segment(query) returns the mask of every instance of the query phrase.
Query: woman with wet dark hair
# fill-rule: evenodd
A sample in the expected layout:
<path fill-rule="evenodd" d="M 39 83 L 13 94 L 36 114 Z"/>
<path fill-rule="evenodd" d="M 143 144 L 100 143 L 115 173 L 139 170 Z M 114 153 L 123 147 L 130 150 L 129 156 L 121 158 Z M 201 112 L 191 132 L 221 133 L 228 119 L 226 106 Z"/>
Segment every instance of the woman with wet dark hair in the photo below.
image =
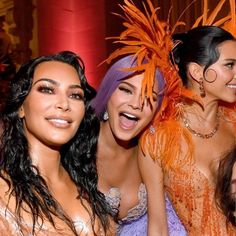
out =
<path fill-rule="evenodd" d="M 95 156 L 99 123 L 90 106 L 90 101 L 95 95 L 95 91 L 87 82 L 84 72 L 84 66 L 82 61 L 75 53 L 65 51 L 54 55 L 44 56 L 31 60 L 22 66 L 11 82 L 10 93 L 4 110 L 1 116 L 3 127 L 0 152 L 1 156 L 0 171 L 0 224 L 1 234 L 10 235 L 109 235 L 109 215 L 110 209 L 105 201 L 104 195 L 97 190 L 97 176 Z"/>
<path fill-rule="evenodd" d="M 174 34 L 173 39 L 176 43 L 176 45 L 172 51 L 172 55 L 173 63 L 178 64 L 179 73 L 183 82 L 186 87 L 189 87 L 191 82 L 188 77 L 189 77 L 188 72 L 188 67 L 189 63 L 194 62 L 200 65 L 204 66 L 203 74 L 205 73 L 209 67 L 213 64 L 219 59 L 220 55 L 218 48 L 219 44 L 228 40 L 234 40 L 234 37 L 228 32 L 219 27 L 211 26 L 200 26 L 189 31 L 185 33 Z M 203 83 L 212 83 L 203 78 L 206 81 Z"/>

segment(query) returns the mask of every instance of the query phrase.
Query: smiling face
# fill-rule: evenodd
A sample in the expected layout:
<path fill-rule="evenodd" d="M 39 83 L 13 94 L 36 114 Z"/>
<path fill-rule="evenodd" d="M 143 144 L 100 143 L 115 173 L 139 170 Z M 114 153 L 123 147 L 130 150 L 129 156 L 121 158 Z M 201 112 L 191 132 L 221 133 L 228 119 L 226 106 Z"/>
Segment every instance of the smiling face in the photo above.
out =
<path fill-rule="evenodd" d="M 77 131 L 84 116 L 85 108 L 83 97 L 84 97 L 84 93 L 81 87 L 80 79 L 75 69 L 71 66 L 65 63 L 54 61 L 50 61 L 48 62 L 43 62 L 36 67 L 33 78 L 32 87 L 29 93 L 19 111 L 20 118 L 23 118 L 25 134 L 31 146 L 39 143 L 51 147 L 59 147 L 71 140 Z"/>
<path fill-rule="evenodd" d="M 145 100 L 142 104 L 141 97 L 141 91 L 143 74 L 139 74 L 125 80 L 122 80 L 118 86 L 113 93 L 108 102 L 107 107 L 109 118 L 108 120 L 109 126 L 114 136 L 120 140 L 128 141 L 139 135 L 144 128 L 149 124 L 153 117 L 156 111 L 158 104 L 157 100 L 158 96 L 158 90 L 157 86 L 158 85 L 154 86 L 153 95 L 153 102 L 147 101 Z"/>
<path fill-rule="evenodd" d="M 204 85 L 205 91 L 208 97 L 212 99 L 220 100 L 231 103 L 236 101 L 236 41 L 229 40 L 220 44 L 218 48 L 220 56 L 216 63 L 215 63 L 208 68 L 205 74 L 205 79 L 210 82 L 204 81 Z"/>

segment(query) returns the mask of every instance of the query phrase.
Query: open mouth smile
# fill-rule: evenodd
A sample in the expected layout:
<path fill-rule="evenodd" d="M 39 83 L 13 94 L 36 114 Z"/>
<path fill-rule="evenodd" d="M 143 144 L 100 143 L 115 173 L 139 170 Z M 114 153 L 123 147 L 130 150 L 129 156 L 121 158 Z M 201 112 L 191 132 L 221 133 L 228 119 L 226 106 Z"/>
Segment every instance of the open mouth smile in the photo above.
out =
<path fill-rule="evenodd" d="M 138 117 L 132 114 L 124 112 L 123 112 L 119 114 L 120 120 L 120 124 L 123 129 L 133 129 L 136 125 L 138 123 L 139 119 Z"/>

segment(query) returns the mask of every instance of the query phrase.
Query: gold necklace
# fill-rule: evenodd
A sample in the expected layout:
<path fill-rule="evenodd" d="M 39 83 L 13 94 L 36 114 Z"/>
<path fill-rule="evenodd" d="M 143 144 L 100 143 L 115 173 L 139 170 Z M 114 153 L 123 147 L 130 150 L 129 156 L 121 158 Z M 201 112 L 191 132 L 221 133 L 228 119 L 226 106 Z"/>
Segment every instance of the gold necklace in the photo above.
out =
<path fill-rule="evenodd" d="M 184 125 L 194 136 L 199 137 L 204 139 L 208 139 L 213 137 L 218 130 L 219 128 L 220 123 L 219 116 L 217 113 L 217 123 L 215 127 L 211 132 L 207 134 L 203 134 L 199 132 L 198 132 L 191 128 L 189 123 L 188 122 L 186 118 L 183 118 Z"/>

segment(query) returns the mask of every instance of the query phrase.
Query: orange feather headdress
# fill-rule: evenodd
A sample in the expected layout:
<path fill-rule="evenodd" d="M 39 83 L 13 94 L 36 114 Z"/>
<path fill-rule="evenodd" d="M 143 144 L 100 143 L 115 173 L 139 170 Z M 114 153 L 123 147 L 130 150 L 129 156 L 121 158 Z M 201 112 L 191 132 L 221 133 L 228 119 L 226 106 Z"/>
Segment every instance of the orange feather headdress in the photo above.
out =
<path fill-rule="evenodd" d="M 170 99 L 175 100 L 174 97 L 177 98 L 184 96 L 191 98 L 193 95 L 182 86 L 182 82 L 178 74 L 178 70 L 172 63 L 170 59 L 170 54 L 174 46 L 175 46 L 171 36 L 177 26 L 185 24 L 182 22 L 178 22 L 171 29 L 168 22 L 160 21 L 157 15 L 158 8 L 153 7 L 151 0 L 147 0 L 147 6 L 143 2 L 144 12 L 137 8 L 131 0 L 124 0 L 124 5 L 120 5 L 124 13 L 121 17 L 126 21 L 122 24 L 127 28 L 121 33 L 119 37 L 112 37 L 117 41 L 113 42 L 123 45 L 111 54 L 106 61 L 109 63 L 115 58 L 125 55 L 133 55 L 137 62 L 137 66 L 125 69 L 137 72 L 143 71 L 144 75 L 142 82 L 142 99 L 145 96 L 152 100 L 153 88 L 155 81 L 155 73 L 157 69 L 163 74 L 165 81 L 164 99 L 162 103 L 161 110 L 162 117 L 164 116 L 164 112 L 168 112 L 166 108 L 170 103 Z M 169 114 L 172 109 L 168 109 Z"/>
<path fill-rule="evenodd" d="M 220 0 L 216 7 L 211 13 L 212 14 L 208 15 L 209 10 L 208 9 L 208 0 L 204 0 L 203 10 L 203 14 L 199 17 L 197 19 L 192 27 L 193 28 L 194 28 L 200 25 L 208 25 L 219 26 L 223 28 L 229 32 L 235 37 L 236 37 L 236 15 L 235 0 L 229 0 L 230 9 L 228 15 L 220 19 L 216 20 L 217 16 L 221 10 L 226 0 Z"/>
<path fill-rule="evenodd" d="M 172 50 L 175 46 L 175 42 L 172 40 L 172 36 L 177 26 L 185 24 L 179 21 L 171 28 L 169 22 L 165 22 L 158 19 L 158 8 L 153 7 L 151 0 L 146 0 L 148 4 L 143 4 L 144 8 L 143 12 L 135 6 L 132 0 L 124 0 L 124 4 L 120 6 L 125 14 L 121 17 L 125 20 L 123 24 L 126 29 L 121 33 L 119 37 L 112 37 L 116 40 L 115 43 L 121 44 L 121 47 L 112 53 L 105 62 L 109 63 L 115 58 L 126 55 L 133 55 L 137 62 L 137 66 L 125 69 L 137 72 L 143 72 L 144 76 L 142 83 L 142 99 L 145 96 L 152 100 L 152 92 L 155 81 L 155 73 L 157 69 L 163 74 L 165 81 L 165 85 L 164 98 L 160 110 L 156 115 L 152 122 L 157 132 L 152 133 L 146 130 L 142 136 L 141 141 L 141 147 L 146 147 L 153 159 L 157 159 L 157 155 L 162 149 L 162 158 L 161 163 L 171 169 L 175 160 L 175 155 L 178 156 L 180 152 L 180 135 L 184 136 L 185 140 L 190 144 L 187 155 L 186 161 L 192 161 L 191 156 L 193 149 L 191 135 L 179 124 L 178 119 L 182 114 L 183 110 L 180 101 L 183 99 L 193 100 L 201 103 L 199 98 L 190 91 L 184 88 L 182 81 L 178 74 L 178 68 L 172 64 L 170 57 Z M 209 17 L 207 16 L 208 12 L 207 7 L 207 0 L 204 0 L 204 10 L 203 15 L 199 17 L 193 27 L 200 25 L 212 24 L 225 1 L 221 0 L 217 7 Z M 231 26 L 235 20 L 234 15 L 235 6 L 232 0 L 230 0 L 231 4 L 231 14 L 215 24 L 223 24 Z"/>
<path fill-rule="evenodd" d="M 146 97 L 152 100 L 153 88 L 155 81 L 155 73 L 157 69 L 162 73 L 165 81 L 164 98 L 163 98 L 160 110 L 155 116 L 152 122 L 152 124 L 157 132 L 151 132 L 147 131 L 142 135 L 141 142 L 142 149 L 147 146 L 153 159 L 160 143 L 165 143 L 168 148 L 171 142 L 164 142 L 161 135 L 156 139 L 155 137 L 157 133 L 166 133 L 166 131 L 161 124 L 166 123 L 161 121 L 166 121 L 171 117 L 175 120 L 175 118 L 180 116 L 182 112 L 181 107 L 176 105 L 183 99 L 198 100 L 198 98 L 192 94 L 190 90 L 185 89 L 179 76 L 177 67 L 171 62 L 170 56 L 175 44 L 172 39 L 172 35 L 177 26 L 185 24 L 179 21 L 171 28 L 168 22 L 165 22 L 158 19 L 158 8 L 153 7 L 151 0 L 147 0 L 147 4 L 143 4 L 144 8 L 143 12 L 135 6 L 132 0 L 124 0 L 124 4 L 120 6 L 125 14 L 121 17 L 126 21 L 122 24 L 125 26 L 125 30 L 121 33 L 119 37 L 112 37 L 117 40 L 114 42 L 121 44 L 121 47 L 112 53 L 106 61 L 109 63 L 115 58 L 126 55 L 133 55 L 136 62 L 137 66 L 125 69 L 136 72 L 143 72 L 144 74 L 142 81 L 142 98 Z M 179 140 L 178 135 L 179 126 L 175 124 L 168 126 L 170 134 L 176 134 L 176 140 Z M 165 157 L 164 160 L 165 165 L 171 165 L 172 161 Z M 178 151 L 180 145 L 176 143 L 173 143 Z M 149 144 L 145 145 L 147 141 Z"/>

